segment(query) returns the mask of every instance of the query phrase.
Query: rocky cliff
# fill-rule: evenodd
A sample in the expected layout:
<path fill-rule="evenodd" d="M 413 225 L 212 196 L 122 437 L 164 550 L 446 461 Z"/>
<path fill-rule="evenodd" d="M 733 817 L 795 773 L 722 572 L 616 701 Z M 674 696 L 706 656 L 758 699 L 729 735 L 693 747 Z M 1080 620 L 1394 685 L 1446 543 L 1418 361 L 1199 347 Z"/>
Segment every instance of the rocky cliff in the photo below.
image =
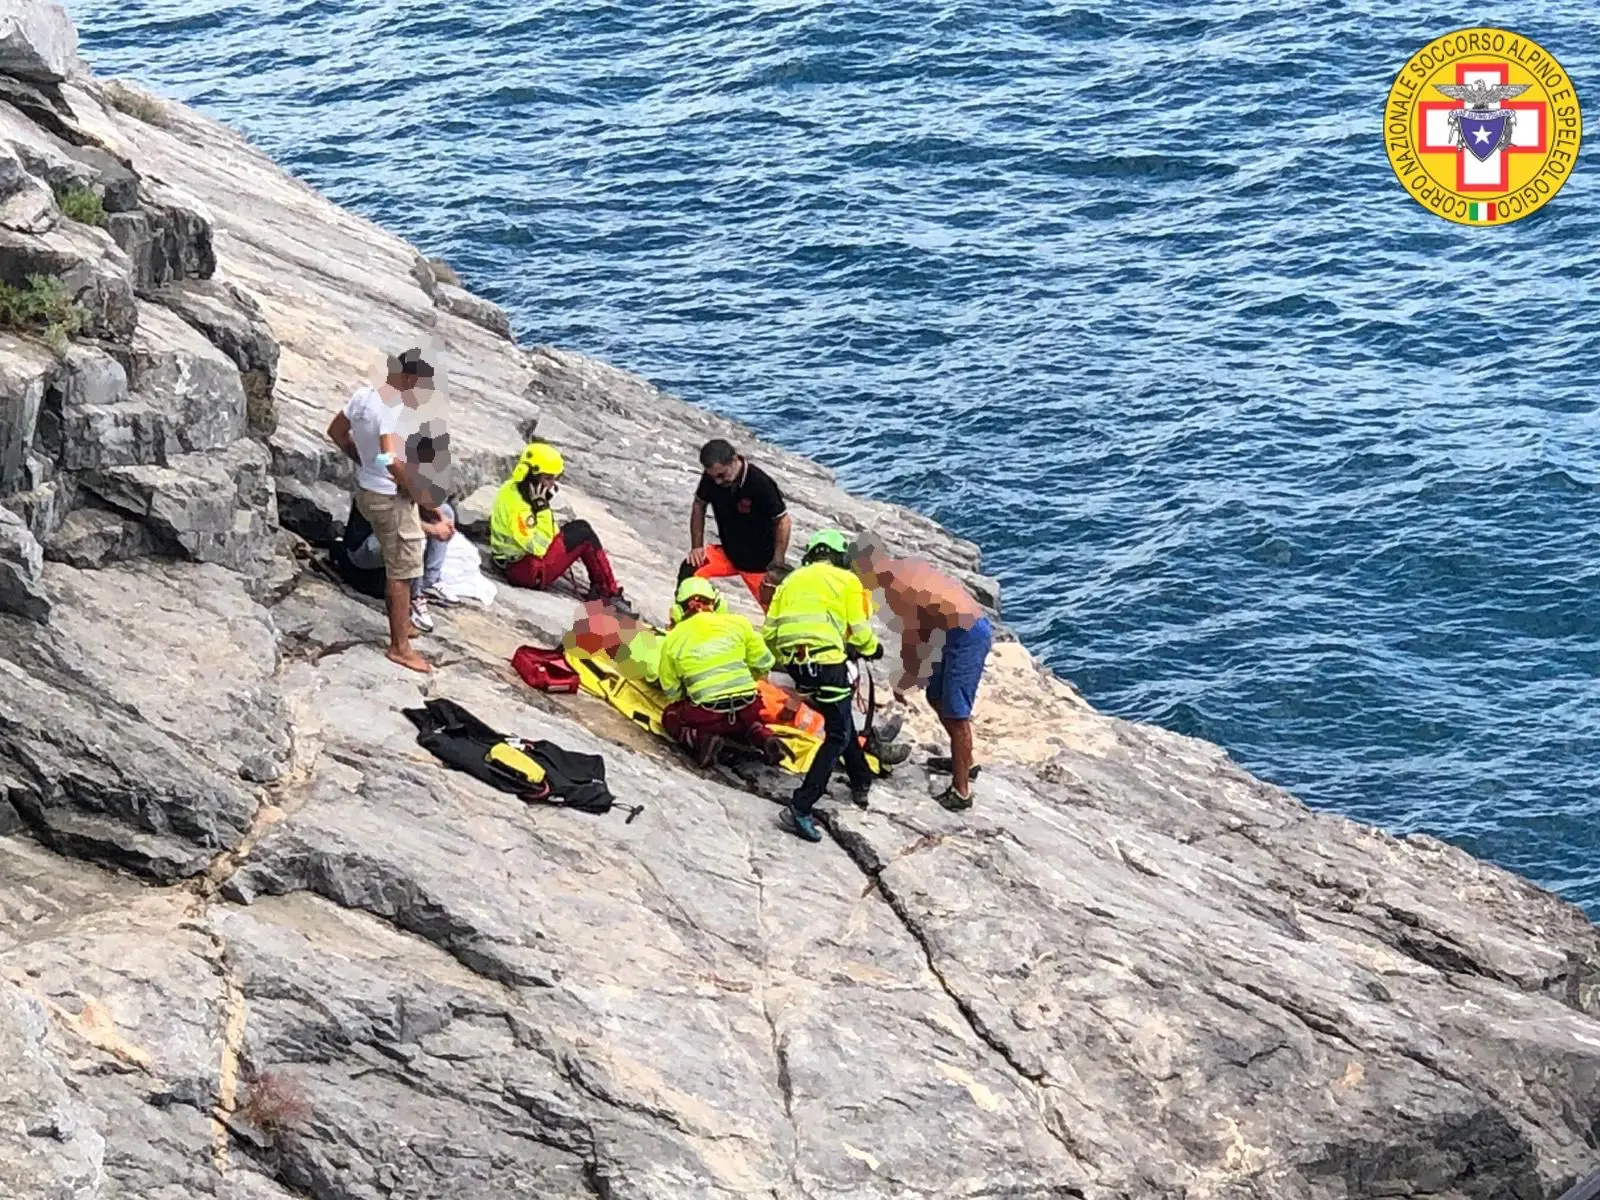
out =
<path fill-rule="evenodd" d="M 998 647 L 977 723 L 986 770 L 970 814 L 939 810 L 917 755 L 862 811 L 834 810 L 818 847 L 779 833 L 771 783 L 701 774 L 590 699 L 529 693 L 506 666 L 519 642 L 555 639 L 575 614 L 572 596 L 502 592 L 490 611 L 452 610 L 423 644 L 442 668 L 426 682 L 384 661 L 382 613 L 307 568 L 347 508 L 348 469 L 322 436 L 330 415 L 388 350 L 426 344 L 444 361 L 459 486 L 468 491 L 499 478 L 534 423 L 568 453 L 573 507 L 602 533 L 632 594 L 659 618 L 670 592 L 700 441 L 731 434 L 783 481 L 799 528 L 867 528 L 960 574 L 998 607 L 975 550 L 913 513 L 843 494 L 827 472 L 619 371 L 572 353 L 516 345 L 501 311 L 442 279 L 417 250 L 292 180 L 237 135 L 180 107 L 88 75 L 60 9 L 24 3 L 0 23 L 0 599 L 0 1196 L 38 1200 L 231 1200 L 552 1197 L 1054 1197 L 1197 1200 L 1550 1200 L 1596 1163 L 1600 1116 L 1600 938 L 1579 910 L 1429 837 L 1396 838 L 1307 808 L 1240 770 L 1216 747 L 1097 714 L 1011 641 Z M 453 697 L 499 727 L 605 755 L 618 797 L 647 806 L 637 822 L 528 807 L 436 766 L 399 712 L 428 694 Z"/>

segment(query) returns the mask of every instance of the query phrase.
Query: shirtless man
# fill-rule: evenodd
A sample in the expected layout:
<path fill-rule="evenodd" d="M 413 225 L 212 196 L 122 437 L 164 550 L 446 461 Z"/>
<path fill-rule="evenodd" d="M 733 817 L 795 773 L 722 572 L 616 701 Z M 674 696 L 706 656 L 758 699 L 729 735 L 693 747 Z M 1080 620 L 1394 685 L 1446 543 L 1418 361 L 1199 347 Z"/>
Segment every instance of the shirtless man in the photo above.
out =
<path fill-rule="evenodd" d="M 925 680 L 928 698 L 950 738 L 952 784 L 937 800 L 954 812 L 971 807 L 972 739 L 970 717 L 993 635 L 988 616 L 963 585 L 919 560 L 890 558 L 881 547 L 863 536 L 851 550 L 855 570 L 867 586 L 881 593 L 901 637 L 902 676 L 895 682 L 895 698 L 904 701 L 904 693 Z M 936 648 L 939 655 L 929 674 L 926 665 Z"/>

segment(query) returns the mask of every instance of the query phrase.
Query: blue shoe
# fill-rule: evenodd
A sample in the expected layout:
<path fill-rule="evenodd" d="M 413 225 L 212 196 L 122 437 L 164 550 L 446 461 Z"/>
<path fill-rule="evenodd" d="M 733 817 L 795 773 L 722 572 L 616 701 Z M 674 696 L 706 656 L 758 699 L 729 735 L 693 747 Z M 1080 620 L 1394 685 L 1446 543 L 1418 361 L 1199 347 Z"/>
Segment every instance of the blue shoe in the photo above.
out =
<path fill-rule="evenodd" d="M 810 842 L 820 842 L 822 834 L 811 814 L 801 813 L 791 805 L 780 813 L 779 823 L 781 827 Z"/>

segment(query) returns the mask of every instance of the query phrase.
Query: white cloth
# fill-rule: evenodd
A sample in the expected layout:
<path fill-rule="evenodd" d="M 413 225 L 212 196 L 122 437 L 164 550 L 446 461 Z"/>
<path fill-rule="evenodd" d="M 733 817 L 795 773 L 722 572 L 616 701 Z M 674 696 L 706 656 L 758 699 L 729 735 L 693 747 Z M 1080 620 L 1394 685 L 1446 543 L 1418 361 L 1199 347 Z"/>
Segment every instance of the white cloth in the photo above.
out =
<path fill-rule="evenodd" d="M 368 491 L 388 495 L 397 495 L 397 486 L 387 467 L 379 467 L 376 462 L 381 448 L 380 438 L 386 434 L 399 436 L 402 447 L 399 457 L 403 458 L 403 443 L 408 432 L 406 418 L 410 411 L 399 396 L 388 402 L 376 389 L 369 386 L 355 392 L 345 406 L 344 412 L 351 425 L 351 433 L 360 457 L 357 473 L 358 486 Z"/>
<path fill-rule="evenodd" d="M 457 531 L 446 545 L 445 554 L 437 587 L 447 600 L 456 603 L 476 601 L 487 608 L 494 602 L 497 592 L 496 585 L 482 573 L 478 548 L 464 535 Z"/>

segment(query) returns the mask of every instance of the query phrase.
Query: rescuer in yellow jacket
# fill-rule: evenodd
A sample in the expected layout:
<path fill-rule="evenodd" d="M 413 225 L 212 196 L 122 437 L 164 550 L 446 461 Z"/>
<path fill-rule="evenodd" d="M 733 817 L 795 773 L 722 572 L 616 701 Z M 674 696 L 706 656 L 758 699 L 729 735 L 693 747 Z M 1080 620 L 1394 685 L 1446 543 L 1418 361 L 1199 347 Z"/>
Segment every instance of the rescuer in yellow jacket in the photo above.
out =
<path fill-rule="evenodd" d="M 822 530 L 809 539 L 802 565 L 778 584 L 767 611 L 763 637 L 779 664 L 794 680 L 797 688 L 824 717 L 826 737 L 780 820 L 785 828 L 814 843 L 822 837 L 811 814 L 842 755 L 854 804 L 867 806 L 873 774 L 855 730 L 852 706 L 853 688 L 847 665 L 850 658 L 877 659 L 883 652 L 870 623 L 872 598 L 852 568 L 845 536 L 837 530 Z"/>
<path fill-rule="evenodd" d="M 773 656 L 746 617 L 726 611 L 724 598 L 708 580 L 690 576 L 679 585 L 675 598 L 682 614 L 659 645 L 658 682 L 670 703 L 661 716 L 664 731 L 690 751 L 703 768 L 714 764 L 727 736 L 740 736 L 759 749 L 770 766 L 780 763 L 785 747 L 761 720 L 757 684 L 774 665 Z"/>
<path fill-rule="evenodd" d="M 631 615 L 637 615 L 624 597 L 599 538 L 587 521 L 575 520 L 558 527 L 550 502 L 565 465 L 557 449 L 541 441 L 528 444 L 507 480 L 497 492 L 490 519 L 490 554 L 513 586 L 544 590 L 581 562 L 588 574 L 589 589 L 585 599 L 599 600 Z"/>

